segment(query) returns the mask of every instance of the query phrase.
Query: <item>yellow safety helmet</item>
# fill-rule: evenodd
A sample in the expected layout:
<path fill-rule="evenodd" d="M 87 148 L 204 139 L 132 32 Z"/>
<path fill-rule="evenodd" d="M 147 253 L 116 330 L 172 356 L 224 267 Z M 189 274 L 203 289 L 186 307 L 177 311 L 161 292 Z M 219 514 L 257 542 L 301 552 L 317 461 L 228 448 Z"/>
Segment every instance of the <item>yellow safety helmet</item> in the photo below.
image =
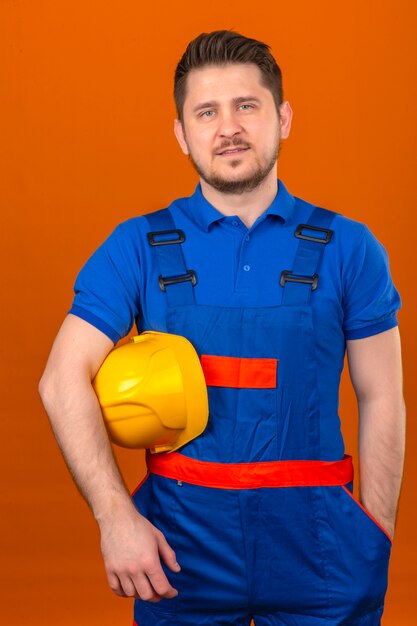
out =
<path fill-rule="evenodd" d="M 146 448 L 154 452 L 172 452 L 202 433 L 206 426 L 208 418 L 208 408 L 207 389 L 201 365 L 198 356 L 191 343 L 182 336 L 151 331 L 132 337 L 129 342 L 112 350 L 103 362 L 94 379 L 93 385 L 102 409 L 103 416 L 112 441 L 122 447 L 135 448 Z"/>

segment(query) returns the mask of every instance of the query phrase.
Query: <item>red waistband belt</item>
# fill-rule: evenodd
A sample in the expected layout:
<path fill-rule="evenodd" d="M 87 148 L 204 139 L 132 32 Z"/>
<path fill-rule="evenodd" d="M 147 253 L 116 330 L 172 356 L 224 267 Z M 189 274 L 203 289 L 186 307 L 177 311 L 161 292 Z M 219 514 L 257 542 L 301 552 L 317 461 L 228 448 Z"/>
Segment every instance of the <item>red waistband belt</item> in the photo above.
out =
<path fill-rule="evenodd" d="M 147 452 L 147 467 L 150 472 L 164 477 L 206 487 L 212 487 L 226 489 L 247 489 L 265 487 L 335 486 L 344 485 L 353 480 L 353 471 L 352 458 L 346 454 L 342 460 L 332 462 L 307 460 L 303 461 L 280 461 L 234 464 L 226 464 L 201 461 L 190 458 L 178 453 L 163 454 L 152 454 Z"/>

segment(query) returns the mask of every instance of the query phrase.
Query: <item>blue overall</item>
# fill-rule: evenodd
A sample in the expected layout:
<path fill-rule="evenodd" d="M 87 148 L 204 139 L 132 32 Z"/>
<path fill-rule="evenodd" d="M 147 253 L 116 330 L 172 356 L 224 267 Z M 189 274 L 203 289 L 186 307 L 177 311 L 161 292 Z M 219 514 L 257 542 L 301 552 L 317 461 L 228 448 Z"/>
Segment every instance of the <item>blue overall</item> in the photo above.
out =
<path fill-rule="evenodd" d="M 151 473 L 133 497 L 139 511 L 164 533 L 182 568 L 180 573 L 174 574 L 163 564 L 166 575 L 179 594 L 176 598 L 155 603 L 135 601 L 135 620 L 138 626 L 191 626 L 249 625 L 252 618 L 257 626 L 292 625 L 296 626 L 335 625 L 375 626 L 381 623 L 391 543 L 386 533 L 351 495 L 352 485 L 239 489 L 220 489 L 187 483 Z M 320 296 L 320 262 L 326 248 L 325 241 L 334 213 L 316 208 L 308 221 L 319 230 L 303 227 L 298 232 L 298 251 L 290 273 L 282 275 L 276 289 L 285 289 L 281 306 L 257 308 L 226 308 L 195 304 L 193 290 L 193 273 L 185 265 L 180 243 L 171 243 L 179 236 L 168 209 L 147 216 L 152 232 L 170 231 L 152 236 L 155 253 L 168 303 L 167 331 L 188 337 L 199 354 L 248 359 L 273 359 L 278 362 L 275 388 L 239 388 L 215 386 L 208 388 L 210 413 L 208 425 L 203 434 L 180 449 L 181 454 L 196 460 L 226 464 L 297 460 L 321 460 L 320 423 L 313 321 L 309 299 Z"/>

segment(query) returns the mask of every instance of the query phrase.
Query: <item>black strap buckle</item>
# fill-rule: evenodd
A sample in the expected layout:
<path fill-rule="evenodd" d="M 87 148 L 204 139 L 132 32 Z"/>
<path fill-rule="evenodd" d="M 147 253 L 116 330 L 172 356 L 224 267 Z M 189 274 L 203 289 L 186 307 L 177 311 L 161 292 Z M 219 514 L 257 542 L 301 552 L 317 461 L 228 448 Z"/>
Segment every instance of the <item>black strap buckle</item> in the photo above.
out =
<path fill-rule="evenodd" d="M 176 230 L 167 230 L 151 232 L 147 233 L 148 240 L 150 245 L 153 246 L 180 244 L 185 241 L 185 236 L 183 231 L 175 229 Z M 166 237 L 169 235 L 176 235 L 176 237 Z M 161 239 L 157 240 L 158 237 L 162 237 Z"/>
<path fill-rule="evenodd" d="M 312 226 L 305 224 L 299 224 L 296 229 L 295 233 L 295 237 L 306 240 L 318 243 L 327 244 L 331 239 L 334 231 L 329 229 Z M 310 230 L 323 233 L 325 234 L 325 237 L 316 237 L 309 235 L 304 235 L 302 232 L 304 228 Z"/>
<path fill-rule="evenodd" d="M 159 276 L 158 280 L 159 284 L 161 290 L 165 292 L 167 285 L 171 285 L 191 281 L 193 288 L 197 283 L 197 278 L 195 272 L 192 270 L 187 270 L 187 273 L 185 275 L 166 277 Z"/>
<path fill-rule="evenodd" d="M 292 282 L 306 284 L 311 284 L 311 290 L 313 291 L 317 289 L 318 283 L 318 279 L 319 277 L 317 273 L 310 277 L 308 276 L 292 275 L 292 271 L 288 270 L 284 270 L 281 274 L 280 279 L 280 284 L 283 288 L 287 282 Z"/>

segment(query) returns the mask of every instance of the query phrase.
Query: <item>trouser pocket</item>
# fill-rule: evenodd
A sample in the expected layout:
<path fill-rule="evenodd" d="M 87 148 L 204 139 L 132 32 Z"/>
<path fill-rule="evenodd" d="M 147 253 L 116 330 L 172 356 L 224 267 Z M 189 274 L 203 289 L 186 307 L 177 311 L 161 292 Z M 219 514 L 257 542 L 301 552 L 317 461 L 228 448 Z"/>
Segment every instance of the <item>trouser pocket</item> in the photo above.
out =
<path fill-rule="evenodd" d="M 329 592 L 333 611 L 345 618 L 354 619 L 375 610 L 383 605 L 388 579 L 388 569 L 391 547 L 391 540 L 388 534 L 372 516 L 353 496 L 348 486 L 319 487 L 325 506 L 321 514 L 320 532 L 323 548 L 326 555 L 326 564 Z"/>
<path fill-rule="evenodd" d="M 346 493 L 353 501 L 363 512 L 369 519 L 379 530 L 385 534 L 388 539 L 391 544 L 392 542 L 392 538 L 385 528 L 376 520 L 373 516 L 363 505 L 354 495 L 351 490 L 348 486 L 342 486 L 342 488 Z"/>

